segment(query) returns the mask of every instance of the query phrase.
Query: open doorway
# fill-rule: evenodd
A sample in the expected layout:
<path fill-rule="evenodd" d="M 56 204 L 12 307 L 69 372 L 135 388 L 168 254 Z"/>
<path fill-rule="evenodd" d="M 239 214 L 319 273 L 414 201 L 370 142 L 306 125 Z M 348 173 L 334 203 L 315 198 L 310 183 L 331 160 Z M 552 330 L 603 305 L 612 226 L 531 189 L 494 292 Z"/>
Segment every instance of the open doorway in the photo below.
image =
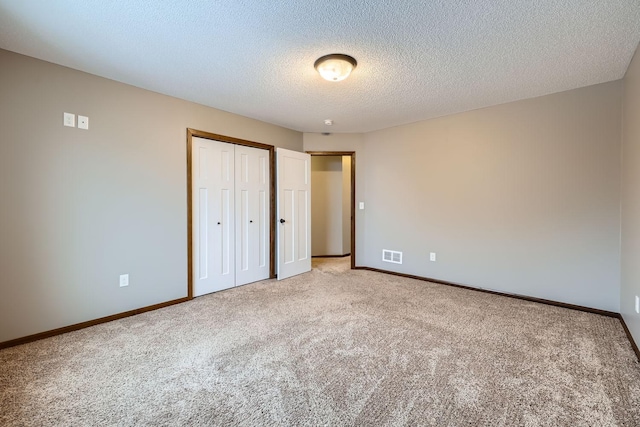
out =
<path fill-rule="evenodd" d="M 312 227 L 312 257 L 351 257 L 351 269 L 355 268 L 355 152 L 308 152 L 311 156 L 312 189 L 311 193 Z"/>

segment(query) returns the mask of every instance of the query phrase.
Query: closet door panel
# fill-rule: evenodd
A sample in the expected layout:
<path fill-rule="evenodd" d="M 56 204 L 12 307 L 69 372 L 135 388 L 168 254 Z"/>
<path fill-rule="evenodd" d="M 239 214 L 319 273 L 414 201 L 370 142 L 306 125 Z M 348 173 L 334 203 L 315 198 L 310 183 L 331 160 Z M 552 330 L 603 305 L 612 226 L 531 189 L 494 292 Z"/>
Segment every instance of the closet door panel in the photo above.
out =
<path fill-rule="evenodd" d="M 235 253 L 233 249 L 235 242 L 235 217 L 232 212 L 235 206 L 234 182 L 235 176 L 234 149 L 232 145 L 206 139 L 194 137 L 192 151 L 193 236 L 194 270 L 194 296 L 202 295 L 235 286 Z"/>
<path fill-rule="evenodd" d="M 236 145 L 236 178 L 235 183 L 236 205 L 236 221 L 237 225 L 236 234 L 236 286 L 269 278 L 269 264 L 268 266 L 270 236 L 268 204 L 269 193 L 268 170 L 268 163 L 269 151 L 260 149 L 238 145 Z"/>

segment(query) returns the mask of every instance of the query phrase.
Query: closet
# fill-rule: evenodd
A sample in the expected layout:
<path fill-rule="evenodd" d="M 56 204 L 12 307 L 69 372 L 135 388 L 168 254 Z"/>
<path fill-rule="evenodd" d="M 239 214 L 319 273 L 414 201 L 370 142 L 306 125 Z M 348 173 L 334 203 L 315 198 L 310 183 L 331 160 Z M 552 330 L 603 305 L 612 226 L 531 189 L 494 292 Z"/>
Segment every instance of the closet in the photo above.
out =
<path fill-rule="evenodd" d="M 197 296 L 269 278 L 270 270 L 270 228 L 269 223 L 270 207 L 269 150 L 194 137 L 191 151 L 193 252 L 193 295 Z"/>

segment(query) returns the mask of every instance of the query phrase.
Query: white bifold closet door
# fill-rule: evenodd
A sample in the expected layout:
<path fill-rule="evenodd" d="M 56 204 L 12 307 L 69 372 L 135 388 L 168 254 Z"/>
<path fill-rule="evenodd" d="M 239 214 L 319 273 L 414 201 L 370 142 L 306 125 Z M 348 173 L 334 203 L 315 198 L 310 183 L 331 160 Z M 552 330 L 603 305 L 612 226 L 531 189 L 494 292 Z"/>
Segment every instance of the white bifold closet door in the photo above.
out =
<path fill-rule="evenodd" d="M 194 295 L 198 296 L 235 286 L 235 223 L 234 203 L 235 161 L 233 145 L 196 137 L 193 141 L 192 151 L 193 213 L 193 277 Z"/>
<path fill-rule="evenodd" d="M 192 149 L 193 239 L 193 295 L 197 296 L 264 279 L 269 278 L 269 252 L 270 248 L 269 207 L 268 151 L 200 138 L 194 136 Z"/>
<path fill-rule="evenodd" d="M 236 256 L 236 286 L 269 278 L 270 244 L 269 207 L 269 151 L 245 146 L 235 145 L 235 172 Z"/>

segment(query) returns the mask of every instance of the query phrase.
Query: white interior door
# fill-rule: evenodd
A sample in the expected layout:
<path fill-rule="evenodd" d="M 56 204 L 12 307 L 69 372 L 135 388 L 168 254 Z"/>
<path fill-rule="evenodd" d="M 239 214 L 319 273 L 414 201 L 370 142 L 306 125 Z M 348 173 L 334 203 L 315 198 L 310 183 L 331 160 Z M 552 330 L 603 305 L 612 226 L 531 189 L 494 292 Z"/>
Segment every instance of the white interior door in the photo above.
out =
<path fill-rule="evenodd" d="M 194 137 L 192 149 L 193 241 L 194 297 L 235 286 L 235 253 L 233 249 L 235 225 L 234 206 L 234 145 L 202 138 Z"/>
<path fill-rule="evenodd" d="M 236 249 L 236 286 L 245 284 L 269 278 L 270 242 L 269 200 L 270 195 L 269 180 L 269 151 L 261 149 L 236 145 L 235 150 Z"/>
<path fill-rule="evenodd" d="M 277 184 L 278 206 L 278 281 L 311 270 L 311 188 L 310 181 L 311 163 L 309 154 L 277 148 Z"/>

